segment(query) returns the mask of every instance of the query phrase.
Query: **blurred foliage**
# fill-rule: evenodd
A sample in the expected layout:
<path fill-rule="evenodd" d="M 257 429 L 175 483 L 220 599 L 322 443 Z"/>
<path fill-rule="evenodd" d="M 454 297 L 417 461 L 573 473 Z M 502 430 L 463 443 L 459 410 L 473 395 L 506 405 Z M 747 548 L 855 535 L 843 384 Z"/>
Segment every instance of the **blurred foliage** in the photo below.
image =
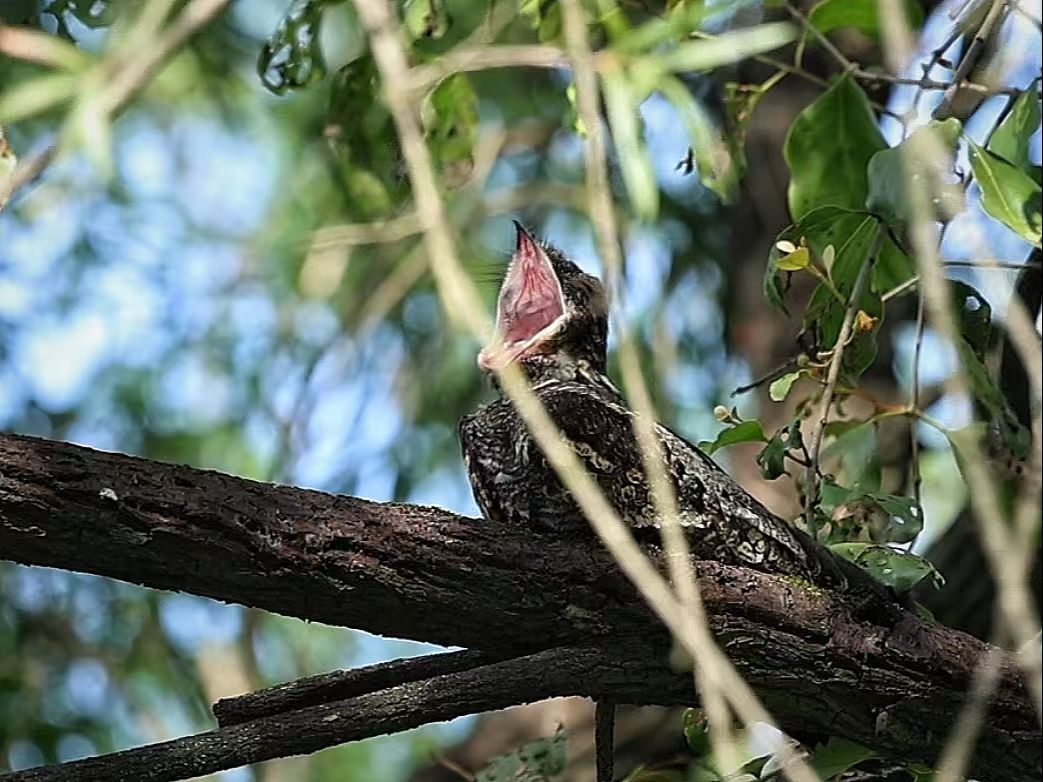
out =
<path fill-rule="evenodd" d="M 435 503 L 473 514 L 456 442 L 456 420 L 491 394 L 473 361 L 478 345 L 447 327 L 411 214 L 409 184 L 376 70 L 351 4 L 342 0 L 268 0 L 235 5 L 191 40 L 147 91 L 120 113 L 103 105 L 110 67 L 141 49 L 119 49 L 151 4 L 98 0 L 19 0 L 0 7 L 0 20 L 47 33 L 47 56 L 39 62 L 0 58 L 0 125 L 5 126 L 2 179 L 15 153 L 24 161 L 46 139 L 61 139 L 64 153 L 30 194 L 18 194 L 0 218 L 0 427 L 244 475 L 384 499 Z M 851 396 L 878 359 L 888 294 L 914 291 L 914 265 L 904 242 L 909 206 L 894 173 L 917 155 L 918 137 L 886 136 L 864 87 L 849 75 L 837 79 L 795 119 L 785 145 L 792 225 L 771 241 L 763 292 L 771 305 L 800 315 L 791 364 L 769 382 L 772 403 L 789 405 L 780 428 L 733 408 L 710 409 L 751 374 L 732 346 L 737 271 L 728 265 L 734 229 L 725 203 L 737 197 L 747 166 L 744 139 L 753 112 L 787 74 L 745 83 L 733 64 L 799 39 L 798 51 L 816 45 L 793 24 L 748 25 L 751 18 L 778 18 L 770 6 L 680 1 L 663 4 L 589 3 L 591 36 L 603 59 L 604 114 L 612 137 L 611 182 L 626 240 L 628 320 L 638 337 L 657 410 L 687 437 L 707 436 L 709 451 L 747 441 L 764 444 L 758 460 L 766 479 L 780 479 L 808 455 L 800 424 L 809 416 L 861 270 L 871 265 L 842 367 L 842 397 Z M 209 725 L 207 704 L 220 695 L 416 649 L 342 631 L 67 573 L 1 566 L 0 588 L 0 768 L 54 762 L 199 730 Z M 569 73 L 565 70 L 515 68 L 452 74 L 429 81 L 416 108 L 436 164 L 462 258 L 491 304 L 510 246 L 509 216 L 526 220 L 592 272 L 597 270 L 583 192 L 583 138 Z M 888 578 L 916 575 L 904 552 L 925 521 L 906 485 L 883 485 L 878 434 L 895 411 L 882 405 L 861 419 L 832 422 L 826 460 L 836 465 L 811 525 Z M 937 127 L 951 157 L 921 174 L 955 195 L 938 209 L 940 218 L 987 213 L 1024 239 L 1039 241 L 1039 232 L 1038 99 L 1034 82 L 987 138 L 952 119 Z M 406 0 L 399 8 L 411 61 L 425 66 L 457 46 L 546 42 L 563 46 L 561 8 L 556 0 L 480 3 L 463 0 Z M 445 734 L 433 728 L 401 739 L 371 741 L 246 771 L 243 779 L 344 780 L 400 777 Z M 963 281 L 957 291 L 974 391 L 1009 451 L 1023 454 L 1026 436 L 985 367 L 996 347 L 988 298 Z M 822 0 L 810 15 L 821 31 L 857 29 L 871 43 L 880 30 L 875 3 Z M 515 752 L 483 772 L 490 781 L 520 767 L 557 762 L 556 739 Z M 830 743 L 817 751 L 839 770 L 866 751 Z M 776 773 L 760 754 L 749 772 L 755 779 Z M 910 319 L 897 293 L 887 317 Z"/>

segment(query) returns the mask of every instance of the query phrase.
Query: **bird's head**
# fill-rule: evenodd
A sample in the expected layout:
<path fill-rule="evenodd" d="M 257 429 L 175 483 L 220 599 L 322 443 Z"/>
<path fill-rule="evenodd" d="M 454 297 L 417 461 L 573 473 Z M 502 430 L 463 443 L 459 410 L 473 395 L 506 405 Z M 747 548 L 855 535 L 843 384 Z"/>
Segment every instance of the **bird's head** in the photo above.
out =
<path fill-rule="evenodd" d="M 544 364 L 552 359 L 558 363 L 585 361 L 596 371 L 605 372 L 608 320 L 605 292 L 599 279 L 584 272 L 556 248 L 534 238 L 516 221 L 517 244 L 499 293 L 495 333 L 492 343 L 479 352 L 478 365 L 488 371 L 500 369 L 511 363 L 518 363 L 524 368 Z"/>

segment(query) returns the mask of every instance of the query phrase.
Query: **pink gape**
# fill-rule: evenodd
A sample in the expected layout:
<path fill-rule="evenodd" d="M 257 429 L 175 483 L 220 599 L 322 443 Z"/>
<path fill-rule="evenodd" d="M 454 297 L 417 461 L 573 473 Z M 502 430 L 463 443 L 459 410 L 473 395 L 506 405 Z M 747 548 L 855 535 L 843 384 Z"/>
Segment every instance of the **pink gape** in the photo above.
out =
<path fill-rule="evenodd" d="M 543 248 L 519 226 L 517 245 L 498 299 L 495 342 L 481 351 L 477 361 L 483 369 L 499 369 L 529 353 L 540 352 L 542 339 L 550 335 L 564 316 L 564 300 L 559 281 Z"/>

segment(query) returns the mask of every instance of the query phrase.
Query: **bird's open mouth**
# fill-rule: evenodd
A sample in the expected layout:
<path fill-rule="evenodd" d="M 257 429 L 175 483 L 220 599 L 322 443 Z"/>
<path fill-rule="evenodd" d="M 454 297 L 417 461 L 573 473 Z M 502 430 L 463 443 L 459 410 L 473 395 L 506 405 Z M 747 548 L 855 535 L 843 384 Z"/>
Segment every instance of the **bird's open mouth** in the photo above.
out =
<path fill-rule="evenodd" d="M 540 351 L 540 346 L 561 327 L 565 319 L 564 297 L 559 280 L 545 251 L 517 222 L 517 248 L 512 258 L 498 297 L 495 341 L 479 353 L 478 362 L 481 367 L 488 370 L 499 369 L 524 356 Z"/>

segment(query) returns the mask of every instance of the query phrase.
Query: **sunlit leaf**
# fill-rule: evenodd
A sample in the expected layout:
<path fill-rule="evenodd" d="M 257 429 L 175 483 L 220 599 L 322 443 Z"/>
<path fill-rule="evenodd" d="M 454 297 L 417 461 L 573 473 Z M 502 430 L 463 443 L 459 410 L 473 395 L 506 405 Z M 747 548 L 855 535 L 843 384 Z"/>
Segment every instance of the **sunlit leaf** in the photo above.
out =
<path fill-rule="evenodd" d="M 972 170 L 982 194 L 982 205 L 986 213 L 1006 225 L 1027 241 L 1039 244 L 1043 235 L 1043 198 L 1040 186 L 1029 175 L 969 140 Z"/>
<path fill-rule="evenodd" d="M 791 252 L 779 258 L 776 264 L 776 268 L 780 271 L 797 271 L 807 268 L 810 263 L 810 252 L 806 245 L 795 249 Z"/>
<path fill-rule="evenodd" d="M 801 220 L 816 208 L 830 206 L 852 209 L 863 209 L 867 192 L 867 166 L 872 155 L 887 147 L 864 92 L 852 78 L 844 75 L 795 119 L 786 138 L 784 154 L 791 176 L 788 194 L 790 211 L 794 220 Z"/>
<path fill-rule="evenodd" d="M 794 384 L 801 376 L 804 373 L 799 371 L 788 373 L 777 379 L 769 385 L 769 395 L 772 400 L 776 402 L 780 402 L 785 400 L 789 394 Z"/>
<path fill-rule="evenodd" d="M 465 74 L 457 74 L 442 81 L 430 97 L 431 112 L 425 114 L 425 131 L 440 162 L 445 163 L 470 159 L 478 131 L 478 99 L 470 80 Z"/>
<path fill-rule="evenodd" d="M 1021 170 L 1028 173 L 1032 165 L 1029 153 L 1030 140 L 1040 125 L 1041 118 L 1040 99 L 1037 93 L 1041 82 L 1038 78 L 1030 84 L 1016 100 L 1010 112 L 992 134 L 986 147 L 989 151 Z"/>

